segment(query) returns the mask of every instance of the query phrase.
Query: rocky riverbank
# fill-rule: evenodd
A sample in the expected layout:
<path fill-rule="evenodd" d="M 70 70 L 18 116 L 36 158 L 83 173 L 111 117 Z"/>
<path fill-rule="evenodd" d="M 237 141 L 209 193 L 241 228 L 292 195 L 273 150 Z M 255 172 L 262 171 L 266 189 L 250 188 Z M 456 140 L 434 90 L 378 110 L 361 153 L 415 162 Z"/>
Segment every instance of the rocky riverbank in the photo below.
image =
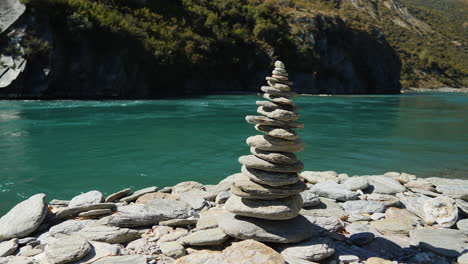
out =
<path fill-rule="evenodd" d="M 231 195 L 230 187 L 241 174 L 232 175 L 215 185 L 206 185 L 196 182 L 183 182 L 173 186 L 160 189 L 154 186 L 133 192 L 130 188 L 119 191 L 106 197 L 100 191 L 92 191 L 78 195 L 69 201 L 52 200 L 47 204 L 45 194 L 37 194 L 17 205 L 0 219 L 0 259 L 0 263 L 89 263 L 104 264 L 129 263 L 136 264 L 157 263 L 161 264 L 176 263 L 288 263 L 292 264 L 315 263 L 438 263 L 468 263 L 467 245 L 468 231 L 468 180 L 436 178 L 421 178 L 405 173 L 389 172 L 384 175 L 362 176 L 350 176 L 329 171 L 325 172 L 304 171 L 300 175 L 301 180 L 307 185 L 307 189 L 300 193 L 304 201 L 298 217 L 306 218 L 306 223 L 295 227 L 298 237 L 304 232 L 312 232 L 313 236 L 304 241 L 292 243 L 276 243 L 237 239 L 225 234 L 226 222 L 218 228 L 218 220 L 231 214 L 225 210 L 225 202 Z M 253 220 L 250 225 L 229 227 L 229 233 L 237 228 L 239 233 L 276 239 L 295 236 L 278 230 L 271 230 L 264 226 L 260 229 Z M 254 219 L 261 224 L 270 220 Z"/>
<path fill-rule="evenodd" d="M 459 93 L 468 93 L 468 88 L 459 88 L 445 87 L 441 87 L 439 88 L 412 88 L 404 89 L 400 92 L 405 93 L 414 93 L 421 92 L 425 93 L 428 92 L 440 92 Z"/>

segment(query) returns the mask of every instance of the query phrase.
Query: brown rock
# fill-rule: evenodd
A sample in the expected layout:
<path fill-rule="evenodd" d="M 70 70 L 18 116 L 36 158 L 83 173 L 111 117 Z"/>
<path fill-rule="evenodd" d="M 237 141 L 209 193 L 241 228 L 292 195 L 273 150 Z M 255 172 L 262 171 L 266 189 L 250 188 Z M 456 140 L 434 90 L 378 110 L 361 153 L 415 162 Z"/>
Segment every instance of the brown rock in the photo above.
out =
<path fill-rule="evenodd" d="M 252 263 L 261 264 L 283 264 L 285 263 L 284 259 L 281 254 L 280 254 L 271 248 L 267 246 L 262 243 L 252 240 L 245 240 L 245 241 L 234 243 L 223 251 L 223 257 L 225 261 L 222 263 L 235 264 L 254 264 Z"/>
<path fill-rule="evenodd" d="M 285 262 L 283 257 L 278 253 L 269 247 L 259 242 L 252 240 L 245 240 L 245 241 L 234 243 L 223 251 L 222 252 L 205 250 L 199 251 L 183 257 L 176 260 L 175 264 L 248 264 L 284 264 Z"/>

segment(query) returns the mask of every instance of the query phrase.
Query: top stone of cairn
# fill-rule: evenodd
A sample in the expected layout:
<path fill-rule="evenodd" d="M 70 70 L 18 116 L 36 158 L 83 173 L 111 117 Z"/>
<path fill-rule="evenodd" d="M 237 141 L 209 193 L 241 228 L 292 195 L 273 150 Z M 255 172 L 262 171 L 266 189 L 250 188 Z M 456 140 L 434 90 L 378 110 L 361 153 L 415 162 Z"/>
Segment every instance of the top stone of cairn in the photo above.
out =
<path fill-rule="evenodd" d="M 306 189 L 305 184 L 299 180 L 298 174 L 303 168 L 303 163 L 297 159 L 294 153 L 301 151 L 304 147 L 304 143 L 293 129 L 302 128 L 303 124 L 296 121 L 299 117 L 294 103 L 290 98 L 298 95 L 290 90 L 293 83 L 289 81 L 285 66 L 281 61 L 276 61 L 272 76 L 266 78 L 268 85 L 261 88 L 264 93 L 263 97 L 269 101 L 257 101 L 257 112 L 261 115 L 255 116 L 246 116 L 246 122 L 256 125 L 255 129 L 264 134 L 248 137 L 246 142 L 250 147 L 251 155 L 242 156 L 238 159 L 242 166 L 241 173 L 235 179 L 231 187 L 232 196 L 226 201 L 225 208 L 230 214 L 222 219 L 219 223 L 220 228 L 228 235 L 241 239 L 254 239 L 260 241 L 283 243 L 297 242 L 308 238 L 311 234 L 306 227 L 297 233 L 297 227 L 302 225 L 307 226 L 307 221 L 299 213 L 303 205 L 303 201 L 299 193 Z M 246 228 L 253 224 L 257 229 L 246 232 Z"/>

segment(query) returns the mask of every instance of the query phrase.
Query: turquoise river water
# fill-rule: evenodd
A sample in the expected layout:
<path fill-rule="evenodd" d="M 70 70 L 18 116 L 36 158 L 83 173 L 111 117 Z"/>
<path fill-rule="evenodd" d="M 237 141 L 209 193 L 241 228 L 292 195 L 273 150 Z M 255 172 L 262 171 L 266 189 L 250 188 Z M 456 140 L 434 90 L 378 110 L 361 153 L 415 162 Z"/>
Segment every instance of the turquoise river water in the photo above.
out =
<path fill-rule="evenodd" d="M 126 187 L 140 188 L 155 185 L 159 187 L 172 185 L 182 181 L 194 180 L 207 184 L 212 184 L 240 170 L 237 157 L 250 153 L 244 139 L 258 133 L 251 125 L 244 122 L 244 115 L 255 114 L 257 95 L 213 96 L 191 99 L 140 101 L 0 101 L 0 216 L 16 203 L 33 194 L 43 192 L 47 194 L 49 199 L 69 199 L 81 192 L 97 189 L 107 194 Z M 305 165 L 305 170 L 331 170 L 352 175 L 380 174 L 389 171 L 403 171 L 425 177 L 434 176 L 463 178 L 468 180 L 468 96 L 464 94 L 406 94 L 390 96 L 357 96 L 301 97 L 296 100 L 305 128 L 299 131 L 302 139 L 306 142 L 306 149 L 298 155 Z"/>

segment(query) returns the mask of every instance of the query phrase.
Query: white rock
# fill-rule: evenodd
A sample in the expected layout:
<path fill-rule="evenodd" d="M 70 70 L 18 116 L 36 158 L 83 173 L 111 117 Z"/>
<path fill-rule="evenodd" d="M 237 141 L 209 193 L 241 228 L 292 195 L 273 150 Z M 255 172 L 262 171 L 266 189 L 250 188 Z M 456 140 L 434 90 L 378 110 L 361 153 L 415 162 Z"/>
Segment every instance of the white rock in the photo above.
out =
<path fill-rule="evenodd" d="M 22 202 L 17 205 L 7 213 L 7 214 L 0 218 L 0 240 L 5 240 L 11 238 L 20 238 L 25 237 L 32 233 L 37 229 L 44 219 L 46 215 L 47 211 L 47 206 L 45 202 L 45 194 L 37 194 Z"/>
<path fill-rule="evenodd" d="M 86 205 L 96 204 L 100 203 L 104 201 L 104 197 L 102 193 L 98 191 L 94 190 L 93 191 L 87 192 L 74 197 L 69 203 L 68 207 L 74 207 Z"/>
<path fill-rule="evenodd" d="M 14 238 L 15 239 L 7 240 L 9 241 L 0 242 L 0 258 L 8 256 L 14 253 L 14 252 L 18 247 L 18 239 Z"/>
<path fill-rule="evenodd" d="M 426 223 L 431 224 L 437 223 L 439 225 L 443 227 L 451 227 L 457 222 L 458 218 L 458 209 L 456 205 L 454 200 L 448 197 L 440 196 L 426 201 L 423 205 L 424 218 L 423 218 Z"/>

